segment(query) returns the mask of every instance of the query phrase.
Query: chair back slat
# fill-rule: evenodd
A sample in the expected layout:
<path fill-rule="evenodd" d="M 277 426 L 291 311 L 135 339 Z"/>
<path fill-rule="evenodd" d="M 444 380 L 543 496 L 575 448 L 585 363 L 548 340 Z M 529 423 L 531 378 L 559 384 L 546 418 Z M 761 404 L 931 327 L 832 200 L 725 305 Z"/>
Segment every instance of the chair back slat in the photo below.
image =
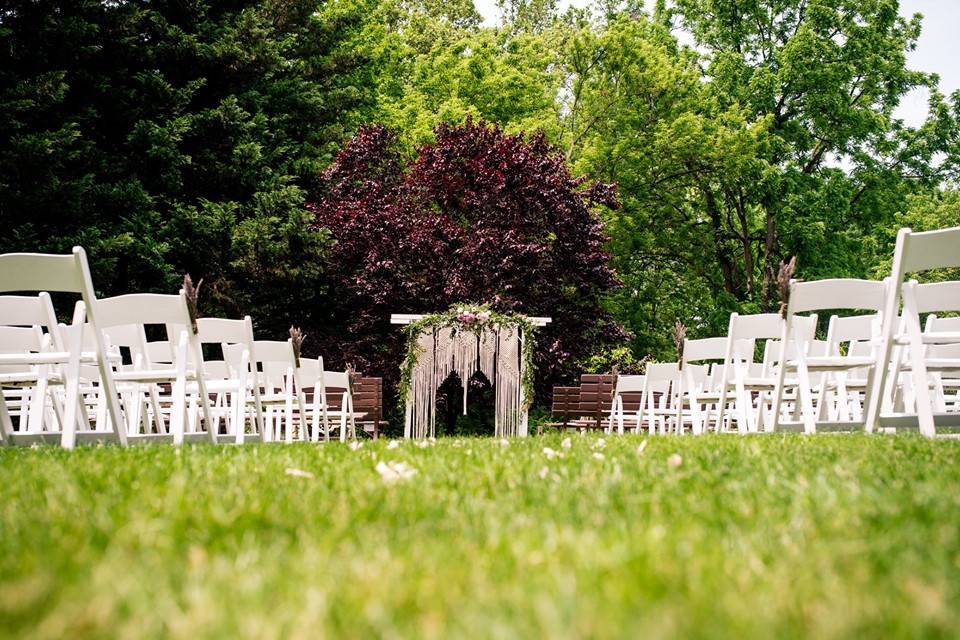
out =
<path fill-rule="evenodd" d="M 879 311 L 883 309 L 888 289 L 888 282 L 846 278 L 842 279 L 829 279 L 807 282 L 791 281 L 790 306 L 794 313 L 833 309 L 859 309 Z"/>
<path fill-rule="evenodd" d="M 904 234 L 902 252 L 902 270 L 906 273 L 925 271 L 938 268 L 960 267 L 960 226 L 941 230 L 922 232 L 913 232 L 909 230 Z"/>
<path fill-rule="evenodd" d="M 916 286 L 915 292 L 918 312 L 925 313 L 960 310 L 960 280 L 934 283 L 920 284 Z"/>
<path fill-rule="evenodd" d="M 0 292 L 31 291 L 36 292 L 47 291 L 79 293 L 83 292 L 84 286 L 82 271 L 78 267 L 77 248 L 73 254 L 12 253 L 0 255 Z"/>
<path fill-rule="evenodd" d="M 97 323 L 100 329 L 122 325 L 137 324 L 163 325 L 180 323 L 185 324 L 189 322 L 189 315 L 183 295 L 143 293 L 137 293 L 95 300 Z"/>

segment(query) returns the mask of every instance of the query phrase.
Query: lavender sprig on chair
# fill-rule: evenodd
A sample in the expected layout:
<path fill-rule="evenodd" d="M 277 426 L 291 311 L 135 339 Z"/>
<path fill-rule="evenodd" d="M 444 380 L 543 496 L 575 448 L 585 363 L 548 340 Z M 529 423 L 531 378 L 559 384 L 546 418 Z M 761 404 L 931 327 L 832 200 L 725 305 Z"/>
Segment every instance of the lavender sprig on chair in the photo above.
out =
<path fill-rule="evenodd" d="M 794 256 L 787 262 L 781 261 L 777 278 L 777 282 L 780 299 L 780 313 L 781 317 L 785 318 L 790 296 L 790 282 L 793 278 L 796 266 L 796 256 Z"/>
<path fill-rule="evenodd" d="M 299 327 L 290 326 L 289 333 L 295 356 L 295 362 L 297 367 L 300 368 L 300 358 L 302 345 L 307 336 L 308 335 L 301 331 Z"/>
<path fill-rule="evenodd" d="M 673 329 L 673 338 L 677 354 L 678 362 L 678 366 L 682 369 L 684 345 L 687 329 L 683 323 L 679 320 L 677 320 Z"/>
<path fill-rule="evenodd" d="M 190 274 L 184 274 L 183 287 L 187 303 L 191 324 L 192 330 L 195 336 L 199 333 L 198 326 L 199 311 L 198 306 L 198 301 L 199 291 L 203 282 L 202 277 L 195 287 Z"/>

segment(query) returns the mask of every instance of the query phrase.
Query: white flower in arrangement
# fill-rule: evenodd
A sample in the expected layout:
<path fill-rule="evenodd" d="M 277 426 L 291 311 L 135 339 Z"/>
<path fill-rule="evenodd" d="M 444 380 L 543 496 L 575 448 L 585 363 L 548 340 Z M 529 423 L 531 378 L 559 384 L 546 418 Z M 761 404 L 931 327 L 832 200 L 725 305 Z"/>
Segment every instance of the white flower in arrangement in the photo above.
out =
<path fill-rule="evenodd" d="M 385 463 L 381 461 L 377 463 L 375 469 L 379 474 L 384 483 L 391 484 L 400 481 L 405 481 L 411 479 L 418 471 L 405 462 L 401 461 L 397 462 L 389 462 Z"/>
<path fill-rule="evenodd" d="M 547 476 L 549 472 L 549 470 L 547 466 L 543 466 L 538 473 L 538 477 L 541 479 L 545 479 Z"/>
<path fill-rule="evenodd" d="M 597 451 L 592 454 L 593 458 L 598 460 L 602 460 L 605 458 L 604 454 L 598 451 Z"/>
<path fill-rule="evenodd" d="M 545 456 L 549 459 L 555 458 L 559 453 L 553 449 L 549 447 L 544 447 L 542 451 Z"/>
<path fill-rule="evenodd" d="M 399 440 L 391 440 L 387 445 L 386 449 L 394 449 L 399 448 L 400 444 Z"/>
<path fill-rule="evenodd" d="M 488 322 L 491 316 L 491 312 L 489 311 L 483 311 L 478 314 L 477 317 L 481 322 Z"/>
<path fill-rule="evenodd" d="M 354 451 L 358 450 L 363 447 L 363 443 L 359 441 L 355 440 L 350 442 L 349 446 L 350 450 Z"/>
<path fill-rule="evenodd" d="M 567 437 L 561 442 L 561 447 L 564 449 L 569 449 L 572 447 L 572 443 L 571 438 Z"/>

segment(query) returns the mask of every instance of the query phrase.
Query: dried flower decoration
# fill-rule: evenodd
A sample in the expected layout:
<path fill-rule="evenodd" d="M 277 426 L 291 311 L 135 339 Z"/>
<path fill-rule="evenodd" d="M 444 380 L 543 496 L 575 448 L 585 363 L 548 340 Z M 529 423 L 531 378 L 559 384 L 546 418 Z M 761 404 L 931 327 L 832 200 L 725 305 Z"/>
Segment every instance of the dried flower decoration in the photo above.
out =
<path fill-rule="evenodd" d="M 790 291 L 790 282 L 793 278 L 796 266 L 796 256 L 794 256 L 787 262 L 781 261 L 779 267 L 777 282 L 780 299 L 780 313 L 781 317 L 785 318 L 789 301 Z"/>
<path fill-rule="evenodd" d="M 677 354 L 677 355 L 679 365 L 682 369 L 684 345 L 687 330 L 685 326 L 681 321 L 677 320 L 673 329 L 673 338 Z"/>
<path fill-rule="evenodd" d="M 198 299 L 199 291 L 203 282 L 202 278 L 195 287 L 190 274 L 185 274 L 182 287 L 186 298 L 191 324 L 192 330 L 195 336 L 199 333 L 198 326 L 199 311 L 198 308 Z"/>
<path fill-rule="evenodd" d="M 300 364 L 301 348 L 306 336 L 298 327 L 291 326 L 289 330 L 289 334 L 294 351 L 296 368 L 300 368 Z"/>

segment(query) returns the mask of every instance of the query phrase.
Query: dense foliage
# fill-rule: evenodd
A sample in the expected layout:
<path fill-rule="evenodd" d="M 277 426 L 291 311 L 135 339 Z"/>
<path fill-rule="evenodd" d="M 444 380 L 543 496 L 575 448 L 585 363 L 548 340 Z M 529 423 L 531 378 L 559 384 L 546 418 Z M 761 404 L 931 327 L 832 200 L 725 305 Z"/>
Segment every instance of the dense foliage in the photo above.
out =
<path fill-rule="evenodd" d="M 95 283 L 103 293 L 175 289 L 185 271 L 206 280 L 205 312 L 252 313 L 262 328 L 278 331 L 317 305 L 317 280 L 324 267 L 325 233 L 311 229 L 303 205 L 305 194 L 354 122 L 353 112 L 370 97 L 362 85 L 363 53 L 347 44 L 362 24 L 360 8 L 342 2 L 319 9 L 315 1 L 166 2 L 36 1 L 5 2 L 0 18 L 0 228 L 0 251 L 63 251 L 82 243 L 92 258 Z"/>
<path fill-rule="evenodd" d="M 395 136 L 383 127 L 364 127 L 343 149 L 322 177 L 322 199 L 310 207 L 319 227 L 327 229 L 336 243 L 331 249 L 330 291 L 325 322 L 314 330 L 324 353 L 342 353 L 357 369 L 377 371 L 395 382 L 403 355 L 403 332 L 388 322 L 391 313 L 431 313 L 461 301 L 488 302 L 495 311 L 551 316 L 554 321 L 538 333 L 537 361 L 541 391 L 552 381 L 574 373 L 578 360 L 626 337 L 600 303 L 617 282 L 603 247 L 605 240 L 594 206 L 616 207 L 612 187 L 570 176 L 562 155 L 539 135 L 529 138 L 505 135 L 499 128 L 469 121 L 461 126 L 438 125 L 435 142 L 420 147 L 415 160 L 405 163 Z"/>

